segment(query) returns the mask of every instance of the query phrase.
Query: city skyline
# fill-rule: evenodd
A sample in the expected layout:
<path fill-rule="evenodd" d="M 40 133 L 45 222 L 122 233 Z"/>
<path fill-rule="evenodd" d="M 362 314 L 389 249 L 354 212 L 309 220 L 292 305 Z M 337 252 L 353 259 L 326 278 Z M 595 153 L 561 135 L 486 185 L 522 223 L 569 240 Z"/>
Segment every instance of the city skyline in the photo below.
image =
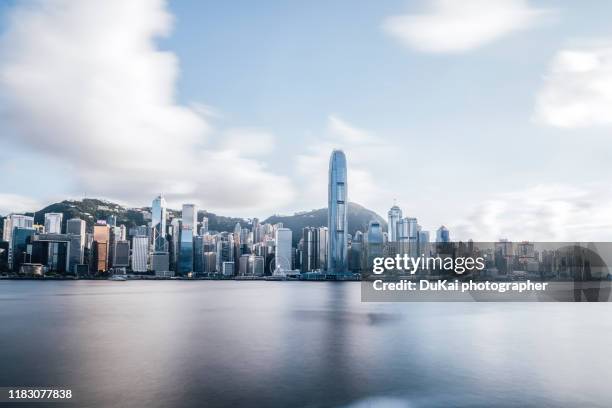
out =
<path fill-rule="evenodd" d="M 606 17 L 612 4 L 584 7 L 568 1 L 523 0 L 471 1 L 472 7 L 459 8 L 444 0 L 363 4 L 341 1 L 323 7 L 315 2 L 289 8 L 270 3 L 232 7 L 212 2 L 104 2 L 89 4 L 42 0 L 5 2 L 0 7 L 0 141 L 0 173 L 4 176 L 0 197 L 0 212 L 41 209 L 42 203 L 67 198 L 100 197 L 132 207 L 163 190 L 174 208 L 187 201 L 217 213 L 248 217 L 320 208 L 325 201 L 325 166 L 331 148 L 341 148 L 350 155 L 351 200 L 384 215 L 393 199 L 430 229 L 442 222 L 462 236 L 556 239 L 609 239 L 612 222 L 612 177 L 608 163 L 610 115 L 609 60 L 612 34 Z M 490 25 L 482 26 L 479 16 L 485 16 Z"/>

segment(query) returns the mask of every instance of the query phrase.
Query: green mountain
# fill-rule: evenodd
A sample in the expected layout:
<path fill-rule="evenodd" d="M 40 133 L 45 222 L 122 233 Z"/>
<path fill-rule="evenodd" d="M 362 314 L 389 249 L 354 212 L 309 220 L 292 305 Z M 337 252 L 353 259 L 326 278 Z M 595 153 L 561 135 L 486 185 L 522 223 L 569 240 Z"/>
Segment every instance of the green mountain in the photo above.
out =
<path fill-rule="evenodd" d="M 63 229 L 67 220 L 73 218 L 79 218 L 85 220 L 90 231 L 96 220 L 106 220 L 111 214 L 117 218 L 117 225 L 124 224 L 128 229 L 135 226 L 147 224 L 145 216 L 150 211 L 150 207 L 134 208 L 127 208 L 115 203 L 103 200 L 86 198 L 82 200 L 65 200 L 61 202 L 52 204 L 30 215 L 34 215 L 36 224 L 44 224 L 44 214 L 51 212 L 63 213 Z M 265 223 L 277 223 L 282 222 L 284 226 L 291 229 L 293 233 L 294 245 L 298 242 L 301 237 L 303 228 L 308 226 L 319 227 L 327 225 L 327 208 L 303 212 L 299 212 L 292 215 L 274 215 L 264 220 Z M 357 230 L 366 231 L 369 222 L 374 219 L 380 222 L 386 230 L 386 223 L 384 219 L 374 212 L 354 203 L 348 203 L 348 219 L 349 233 L 354 235 Z M 247 227 L 251 221 L 243 218 L 221 216 L 205 211 L 199 211 L 198 216 L 199 222 L 207 216 L 210 231 L 233 231 L 236 223 L 240 223 L 243 227 Z M 169 217 L 180 217 L 180 211 L 168 209 Z M 0 232 L 3 221 L 0 217 Z"/>
<path fill-rule="evenodd" d="M 315 227 L 327 226 L 327 208 L 323 208 L 306 212 L 299 212 L 289 216 L 274 215 L 266 219 L 264 222 L 273 224 L 282 222 L 284 226 L 292 230 L 294 245 L 298 242 L 301 237 L 303 228 L 308 226 Z M 349 202 L 348 207 L 347 219 L 348 225 L 348 233 L 354 235 L 356 231 L 366 232 L 370 220 L 376 220 L 383 226 L 383 230 L 387 230 L 387 223 L 383 218 L 373 211 L 353 202 Z"/>

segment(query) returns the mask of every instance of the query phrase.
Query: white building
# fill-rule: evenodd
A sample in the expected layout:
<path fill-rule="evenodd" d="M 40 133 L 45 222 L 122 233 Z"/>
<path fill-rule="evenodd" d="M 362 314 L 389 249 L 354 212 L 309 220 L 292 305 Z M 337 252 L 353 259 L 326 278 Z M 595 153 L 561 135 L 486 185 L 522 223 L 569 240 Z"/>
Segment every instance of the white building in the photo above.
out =
<path fill-rule="evenodd" d="M 288 228 L 281 227 L 276 229 L 275 240 L 276 245 L 275 258 L 275 268 L 274 275 L 283 275 L 292 270 L 292 231 Z"/>

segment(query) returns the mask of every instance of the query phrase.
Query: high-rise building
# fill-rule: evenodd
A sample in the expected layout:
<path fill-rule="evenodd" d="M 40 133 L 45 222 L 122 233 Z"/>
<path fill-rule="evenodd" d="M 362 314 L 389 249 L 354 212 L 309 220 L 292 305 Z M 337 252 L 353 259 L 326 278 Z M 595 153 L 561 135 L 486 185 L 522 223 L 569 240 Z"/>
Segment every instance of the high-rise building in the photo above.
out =
<path fill-rule="evenodd" d="M 12 270 L 16 272 L 19 271 L 20 267 L 23 263 L 31 263 L 32 252 L 31 251 L 31 240 L 35 232 L 34 227 L 23 227 L 17 226 L 12 229 L 12 235 L 10 243 L 12 251 L 8 255 L 13 257 L 10 261 L 12 265 Z"/>
<path fill-rule="evenodd" d="M 264 276 L 265 270 L 265 262 L 264 257 L 255 255 L 251 255 L 252 263 L 252 274 L 255 276 Z"/>
<path fill-rule="evenodd" d="M 73 236 L 78 237 L 78 249 L 76 246 L 71 248 L 70 257 L 70 271 L 74 273 L 74 266 L 78 264 L 83 264 L 84 260 L 84 252 L 86 233 L 86 225 L 85 221 L 77 218 L 73 218 L 66 222 L 66 233 Z"/>
<path fill-rule="evenodd" d="M 197 207 L 193 204 L 183 204 L 182 209 L 182 218 L 183 228 L 190 228 L 193 235 L 197 234 L 196 228 L 197 224 Z"/>
<path fill-rule="evenodd" d="M 45 233 L 50 234 L 61 234 L 62 229 L 62 225 L 63 213 L 45 213 L 44 229 Z"/>
<path fill-rule="evenodd" d="M 31 230 L 34 234 L 34 218 L 30 216 L 15 214 L 11 214 L 4 219 L 3 236 L 4 240 L 8 242 L 9 249 L 8 250 L 8 265 L 10 266 L 14 265 L 14 261 L 15 246 L 13 241 L 15 229 L 20 228 L 26 230 Z M 20 232 L 19 237 L 32 234 L 26 232 Z"/>
<path fill-rule="evenodd" d="M 242 276 L 250 275 L 251 274 L 251 270 L 249 270 L 249 261 L 250 255 L 246 254 L 239 256 L 239 275 Z"/>
<path fill-rule="evenodd" d="M 148 246 L 149 238 L 145 235 L 141 235 L 139 236 L 134 236 L 132 239 L 132 251 L 131 268 L 133 272 L 147 272 L 148 256 Z"/>
<path fill-rule="evenodd" d="M 388 236 L 389 242 L 394 242 L 398 241 L 398 225 L 402 217 L 402 211 L 396 204 L 388 211 Z"/>
<path fill-rule="evenodd" d="M 118 268 L 127 268 L 129 265 L 130 246 L 129 241 L 120 240 L 115 243 L 114 259 L 113 262 L 113 267 Z"/>
<path fill-rule="evenodd" d="M 406 217 L 399 220 L 397 229 L 398 233 L 397 238 L 399 253 L 408 255 L 416 258 L 418 250 L 418 223 L 416 218 L 410 217 Z"/>
<path fill-rule="evenodd" d="M 69 273 L 71 241 L 71 236 L 67 234 L 47 233 L 33 235 L 31 239 L 32 249 L 31 263 L 41 264 L 45 267 L 47 272 L 63 274 Z"/>
<path fill-rule="evenodd" d="M 191 204 L 184 204 L 182 208 L 182 213 L 183 217 L 180 223 L 180 235 L 179 239 L 178 264 L 177 272 L 184 275 L 193 272 L 194 268 L 194 250 L 193 239 L 197 222 L 197 211 L 195 205 Z"/>
<path fill-rule="evenodd" d="M 446 243 L 450 242 L 450 234 L 448 229 L 443 225 L 437 230 L 436 237 L 436 242 L 439 243 Z"/>
<path fill-rule="evenodd" d="M 156 252 L 167 252 L 166 237 L 166 202 L 162 194 L 152 201 L 151 221 L 151 234 L 153 245 L 153 250 Z"/>
<path fill-rule="evenodd" d="M 343 274 L 348 272 L 347 253 L 348 240 L 347 233 L 347 169 L 346 158 L 344 152 L 340 150 L 334 150 L 331 155 L 329 165 L 328 202 L 328 228 L 329 232 L 328 259 L 328 274 Z"/>
<path fill-rule="evenodd" d="M 366 268 L 370 270 L 373 266 L 373 259 L 377 257 L 383 257 L 383 233 L 381 224 L 377 220 L 372 220 L 369 224 L 367 233 L 366 237 L 367 241 L 366 254 L 367 252 L 367 263 Z"/>
<path fill-rule="evenodd" d="M 209 229 L 209 221 L 207 217 L 203 217 L 201 224 L 200 231 L 200 235 L 205 235 L 208 233 Z"/>
<path fill-rule="evenodd" d="M 283 275 L 287 272 L 292 270 L 292 231 L 288 228 L 277 228 L 275 236 L 276 249 L 275 254 L 275 274 Z"/>
<path fill-rule="evenodd" d="M 327 227 L 319 227 L 319 251 L 318 249 L 319 256 L 319 268 L 323 271 L 327 270 L 328 264 L 328 251 L 329 231 Z"/>
<path fill-rule="evenodd" d="M 97 224 L 93 226 L 94 261 L 94 272 L 106 272 L 109 268 L 109 255 L 110 233 L 110 227 L 105 224 Z"/>
<path fill-rule="evenodd" d="M 225 261 L 223 262 L 222 263 L 222 267 L 221 269 L 223 276 L 233 276 L 234 274 L 234 262 L 232 261 Z"/>
<path fill-rule="evenodd" d="M 418 233 L 418 248 L 419 246 L 418 254 L 421 255 L 429 256 L 430 254 L 430 236 L 429 231 L 420 230 Z"/>
<path fill-rule="evenodd" d="M 304 272 L 311 272 L 320 269 L 320 257 L 319 253 L 320 247 L 319 243 L 320 239 L 320 229 L 313 227 L 305 227 L 302 231 L 302 248 L 301 271 Z"/>

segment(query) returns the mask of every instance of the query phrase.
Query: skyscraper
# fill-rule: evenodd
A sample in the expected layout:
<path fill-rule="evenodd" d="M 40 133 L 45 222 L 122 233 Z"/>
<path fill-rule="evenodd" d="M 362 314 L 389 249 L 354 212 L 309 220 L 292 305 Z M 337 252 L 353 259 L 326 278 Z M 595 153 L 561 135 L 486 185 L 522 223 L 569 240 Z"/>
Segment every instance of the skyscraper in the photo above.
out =
<path fill-rule="evenodd" d="M 275 261 L 276 268 L 275 269 L 275 274 L 284 275 L 288 271 L 292 271 L 292 231 L 288 228 L 281 227 L 276 230 L 275 239 L 276 244 Z"/>
<path fill-rule="evenodd" d="M 166 233 L 166 201 L 161 193 L 152 203 L 152 209 L 151 213 L 152 224 L 151 224 L 153 248 L 155 252 L 167 252 L 165 235 Z"/>
<path fill-rule="evenodd" d="M 400 208 L 395 204 L 388 212 L 388 216 L 389 242 L 398 242 L 398 224 L 402 217 L 402 212 Z"/>
<path fill-rule="evenodd" d="M 94 265 L 94 271 L 99 272 L 107 272 L 109 265 L 109 253 L 110 231 L 109 225 L 104 224 L 96 224 L 93 228 L 94 252 L 95 250 Z"/>
<path fill-rule="evenodd" d="M 186 274 L 193 272 L 194 256 L 193 239 L 195 232 L 195 228 L 197 224 L 197 211 L 194 204 L 183 204 L 182 211 L 182 219 L 180 223 L 180 230 L 178 272 L 182 274 Z"/>
<path fill-rule="evenodd" d="M 72 235 L 70 255 L 70 272 L 74 272 L 76 265 L 83 264 L 84 260 L 85 238 L 86 225 L 85 221 L 77 218 L 74 218 L 67 221 L 66 226 L 66 234 Z"/>
<path fill-rule="evenodd" d="M 3 239 L 9 243 L 8 258 L 8 264 L 13 266 L 13 259 L 14 247 L 13 242 L 14 232 L 15 228 L 21 228 L 25 229 L 34 230 L 34 218 L 30 216 L 23 215 L 17 214 L 11 214 L 4 219 L 3 235 Z"/>
<path fill-rule="evenodd" d="M 450 234 L 448 229 L 443 225 L 437 230 L 436 237 L 436 242 L 439 243 L 445 243 L 450 242 Z"/>
<path fill-rule="evenodd" d="M 328 274 L 342 274 L 347 273 L 348 269 L 347 258 L 347 247 L 348 243 L 347 234 L 347 171 L 346 158 L 344 152 L 340 150 L 334 150 L 331 155 L 329 165 L 328 202 L 328 231 L 329 235 L 328 256 Z"/>
<path fill-rule="evenodd" d="M 61 230 L 63 214 L 61 213 L 45 213 L 45 220 L 44 229 L 47 234 L 61 234 Z"/>
<path fill-rule="evenodd" d="M 132 257 L 131 259 L 132 271 L 137 272 L 147 272 L 148 256 L 148 237 L 145 235 L 141 235 L 139 236 L 134 236 L 132 239 Z"/>

